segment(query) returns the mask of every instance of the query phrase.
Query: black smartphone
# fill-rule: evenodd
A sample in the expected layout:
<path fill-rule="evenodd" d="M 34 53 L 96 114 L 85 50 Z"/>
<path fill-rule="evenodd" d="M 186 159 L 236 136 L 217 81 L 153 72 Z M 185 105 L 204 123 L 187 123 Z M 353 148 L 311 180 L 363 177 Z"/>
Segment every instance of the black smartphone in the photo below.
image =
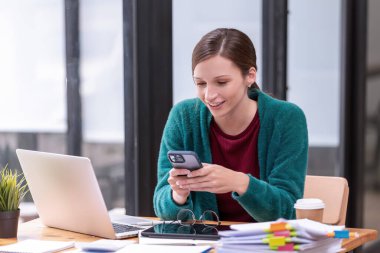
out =
<path fill-rule="evenodd" d="M 169 160 L 174 168 L 181 168 L 191 170 L 196 170 L 200 168 L 202 168 L 202 164 L 198 156 L 195 152 L 191 151 L 168 151 L 167 155 Z"/>

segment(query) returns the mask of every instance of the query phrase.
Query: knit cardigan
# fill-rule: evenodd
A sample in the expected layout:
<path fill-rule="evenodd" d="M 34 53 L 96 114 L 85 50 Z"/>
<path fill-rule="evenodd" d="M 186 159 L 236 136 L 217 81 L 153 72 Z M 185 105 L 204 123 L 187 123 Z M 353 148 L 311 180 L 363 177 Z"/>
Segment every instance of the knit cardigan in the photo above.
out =
<path fill-rule="evenodd" d="M 257 221 L 271 221 L 279 218 L 294 219 L 295 215 L 294 205 L 295 201 L 303 196 L 304 184 L 307 166 L 308 152 L 308 137 L 306 120 L 303 111 L 298 107 L 291 103 L 275 99 L 258 90 L 254 90 L 249 93 L 249 97 L 257 101 L 260 124 L 258 140 L 258 152 L 260 179 L 256 178 L 249 174 L 249 183 L 247 191 L 242 195 L 232 192 L 232 197 Z M 172 191 L 168 183 L 169 171 L 172 167 L 167 157 L 167 151 L 172 150 L 182 150 L 195 151 L 202 162 L 212 163 L 212 155 L 210 149 L 209 135 L 212 116 L 210 112 L 199 98 L 185 100 L 174 106 L 169 115 L 163 134 L 160 147 L 157 172 L 158 180 L 155 190 L 153 202 L 156 215 L 161 218 L 167 220 L 176 219 L 177 212 L 183 208 L 191 209 L 198 218 L 206 210 L 212 210 L 218 213 L 218 208 L 215 194 L 208 192 L 191 192 L 185 204 L 181 205 L 176 204 L 172 197 Z"/>

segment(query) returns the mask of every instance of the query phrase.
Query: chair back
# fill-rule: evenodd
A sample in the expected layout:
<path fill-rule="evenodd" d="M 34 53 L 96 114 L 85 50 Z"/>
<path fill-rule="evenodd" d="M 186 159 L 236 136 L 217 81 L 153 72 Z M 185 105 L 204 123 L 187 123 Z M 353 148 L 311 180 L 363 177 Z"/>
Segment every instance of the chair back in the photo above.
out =
<path fill-rule="evenodd" d="M 318 198 L 324 201 L 325 207 L 323 217 L 323 223 L 327 224 L 336 225 L 343 225 L 345 224 L 347 208 L 349 191 L 348 183 L 346 179 L 341 177 L 319 176 L 315 176 L 307 175 L 305 181 L 304 198 Z"/>

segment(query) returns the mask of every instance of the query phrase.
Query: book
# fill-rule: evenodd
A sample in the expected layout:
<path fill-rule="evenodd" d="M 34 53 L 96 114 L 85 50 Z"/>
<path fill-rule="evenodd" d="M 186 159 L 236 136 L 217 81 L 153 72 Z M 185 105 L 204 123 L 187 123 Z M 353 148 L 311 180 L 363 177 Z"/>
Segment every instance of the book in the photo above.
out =
<path fill-rule="evenodd" d="M 28 239 L 26 240 L 20 241 L 13 244 L 8 245 L 4 246 L 0 246 L 0 252 L 3 253 L 50 253 L 55 252 L 74 247 L 74 241 L 67 241 L 69 242 L 61 241 L 50 241 L 44 240 Z"/>

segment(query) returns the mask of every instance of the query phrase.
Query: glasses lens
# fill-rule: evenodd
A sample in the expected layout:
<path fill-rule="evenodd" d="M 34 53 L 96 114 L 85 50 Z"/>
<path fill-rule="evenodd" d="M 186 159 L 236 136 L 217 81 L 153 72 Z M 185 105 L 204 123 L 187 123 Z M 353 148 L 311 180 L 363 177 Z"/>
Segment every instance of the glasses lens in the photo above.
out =
<path fill-rule="evenodd" d="M 193 226 L 185 225 L 178 227 L 177 232 L 177 234 L 196 234 L 196 232 Z"/>
<path fill-rule="evenodd" d="M 182 209 L 178 212 L 177 216 L 177 220 L 181 223 L 179 224 L 188 225 L 192 225 L 196 222 L 194 213 L 191 210 L 187 209 Z"/>
<path fill-rule="evenodd" d="M 205 225 L 201 232 L 203 234 L 218 234 L 218 230 L 217 230 L 216 226 L 211 226 Z"/>
<path fill-rule="evenodd" d="M 220 225 L 219 217 L 218 216 L 215 212 L 211 210 L 207 210 L 202 214 L 201 219 L 202 224 L 207 225 L 205 226 L 215 227 L 219 225 Z"/>

